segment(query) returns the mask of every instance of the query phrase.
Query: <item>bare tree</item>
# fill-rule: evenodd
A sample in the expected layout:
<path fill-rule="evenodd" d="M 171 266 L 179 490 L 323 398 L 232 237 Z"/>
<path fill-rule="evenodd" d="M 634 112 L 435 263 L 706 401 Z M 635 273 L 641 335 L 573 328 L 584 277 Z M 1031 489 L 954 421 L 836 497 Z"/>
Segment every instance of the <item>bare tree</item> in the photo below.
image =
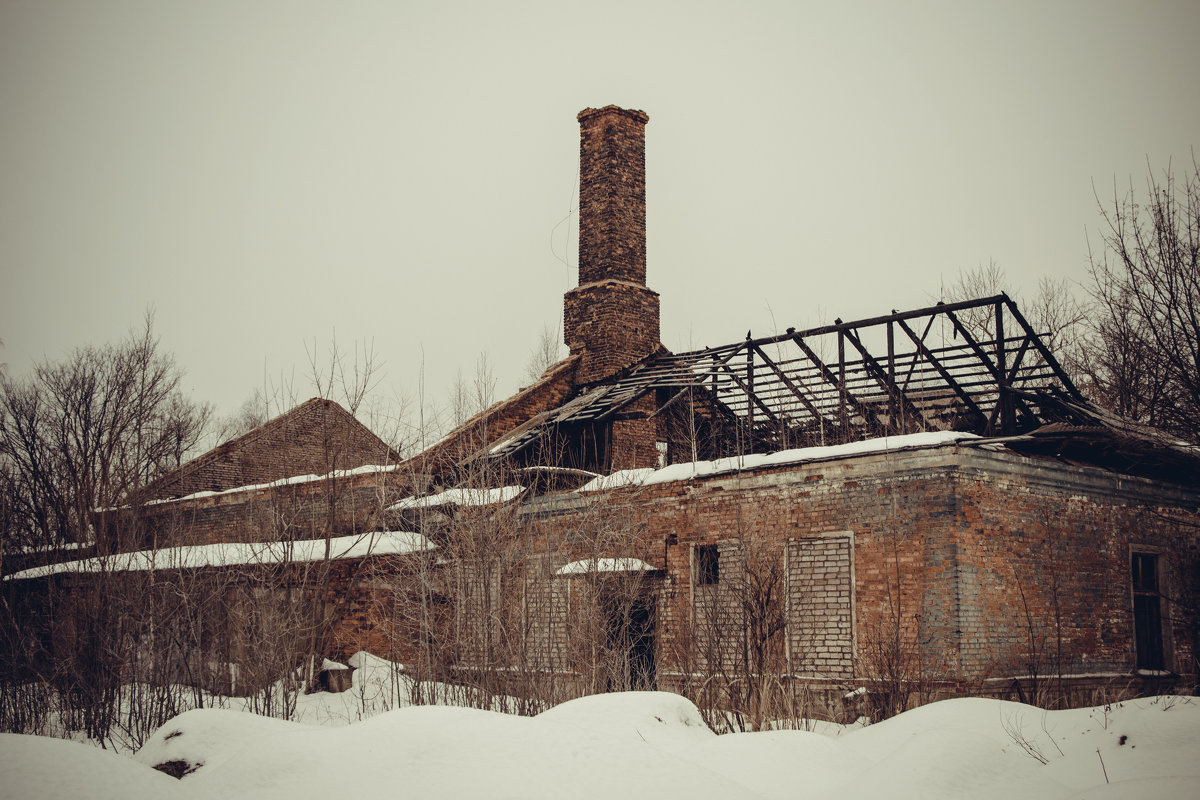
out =
<path fill-rule="evenodd" d="M 1022 307 L 1028 320 L 1069 375 L 1080 384 L 1079 376 L 1086 374 L 1085 365 L 1088 359 L 1088 350 L 1092 345 L 1089 333 L 1091 310 L 1078 294 L 1081 290 L 1065 279 L 1042 276 L 1033 295 L 1028 297 L 1010 285 L 1006 272 L 995 260 L 974 268 L 960 271 L 956 280 L 943 290 L 943 300 L 950 301 L 977 299 L 1006 293 Z M 976 308 L 958 312 L 960 320 L 970 333 L 980 340 L 994 338 L 992 311 L 987 308 Z"/>
<path fill-rule="evenodd" d="M 377 384 L 380 364 L 375 354 L 373 344 L 369 342 L 355 343 L 354 354 L 352 358 L 342 351 L 337 341 L 333 337 L 323 360 L 319 353 L 315 339 L 310 349 L 306 343 L 306 351 L 309 361 L 309 379 L 319 396 L 340 402 L 352 415 L 357 415 L 360 406 Z"/>
<path fill-rule="evenodd" d="M 216 443 L 221 443 L 231 440 L 254 430 L 267 422 L 270 417 L 270 407 L 266 396 L 261 389 L 256 388 L 251 395 L 242 404 L 235 413 L 221 421 L 215 433 Z"/>
<path fill-rule="evenodd" d="M 1089 372 L 1100 399 L 1119 413 L 1159 427 L 1192 441 L 1200 441 L 1200 165 L 1194 160 L 1179 178 L 1169 166 L 1161 178 L 1148 177 L 1144 202 L 1140 202 L 1132 186 L 1122 195 L 1115 190 L 1109 204 L 1100 203 L 1104 223 L 1099 246 L 1090 256 L 1093 297 L 1099 308 Z"/>
<path fill-rule="evenodd" d="M 805 688 L 791 672 L 787 640 L 788 605 L 784 547 L 759 536 L 760 520 L 753 509 L 739 506 L 731 537 L 715 543 L 696 544 L 692 549 L 691 610 L 688 636 L 678 638 L 674 660 L 680 667 L 683 694 L 693 698 L 714 731 L 761 730 L 771 725 L 795 725 L 811 708 Z"/>
<path fill-rule="evenodd" d="M 38 363 L 31 376 L 22 380 L 0 374 L 0 459 L 7 473 L 5 498 L 6 526 L 3 534 L 6 546 L 45 546 L 89 540 L 92 510 L 127 502 L 131 491 L 179 465 L 200 440 L 209 422 L 211 407 L 186 400 L 179 389 L 182 372 L 171 355 L 161 352 L 153 329 L 153 314 L 147 314 L 142 327 L 120 344 L 77 349 L 66 361 Z"/>

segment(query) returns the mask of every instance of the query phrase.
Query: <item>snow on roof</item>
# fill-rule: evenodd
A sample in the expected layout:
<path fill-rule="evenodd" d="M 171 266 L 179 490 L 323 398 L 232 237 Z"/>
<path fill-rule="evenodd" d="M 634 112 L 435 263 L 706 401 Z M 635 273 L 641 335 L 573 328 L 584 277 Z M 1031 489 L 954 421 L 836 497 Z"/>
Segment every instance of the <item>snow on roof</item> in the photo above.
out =
<path fill-rule="evenodd" d="M 470 506 L 478 506 L 498 504 L 508 502 L 520 496 L 526 489 L 521 486 L 507 486 L 496 488 L 454 488 L 432 495 L 405 498 L 390 506 L 386 510 L 402 510 L 418 508 L 429 508 L 447 505 Z"/>
<path fill-rule="evenodd" d="M 557 570 L 555 575 L 571 575 L 595 573 L 634 572 L 654 571 L 656 568 L 637 558 L 592 558 L 569 563 Z"/>
<path fill-rule="evenodd" d="M 223 543 L 175 547 L 122 553 L 48 565 L 25 570 L 6 576 L 4 580 L 21 580 L 71 572 L 88 573 L 233 566 L 237 565 L 320 561 L 325 559 L 326 539 L 248 543 Z M 332 559 L 349 559 L 375 555 L 402 555 L 434 549 L 435 545 L 419 533 L 403 531 L 378 531 L 330 539 L 329 548 Z"/>
<path fill-rule="evenodd" d="M 648 477 L 657 471 L 653 468 L 638 468 L 617 471 L 610 475 L 598 477 L 580 487 L 577 491 L 582 492 L 602 491 L 624 487 L 642 485 Z"/>
<path fill-rule="evenodd" d="M 146 501 L 144 505 L 149 506 L 221 495 L 225 495 L 336 478 L 341 478 L 364 474 L 383 473 L 391 472 L 399 468 L 401 463 L 386 465 L 364 465 L 353 469 L 335 470 L 325 474 L 311 474 L 299 475 L 263 483 L 239 486 L 219 491 L 200 491 L 178 497 L 164 498 Z M 129 507 L 127 506 L 99 508 L 93 509 L 97 514 Z"/>
<path fill-rule="evenodd" d="M 544 472 L 554 474 L 565 474 L 579 476 L 583 476 L 600 477 L 600 474 L 591 471 L 569 467 L 538 465 L 522 467 L 520 471 L 529 473 L 536 472 Z"/>
<path fill-rule="evenodd" d="M 401 466 L 399 463 L 389 465 L 364 465 L 356 468 L 344 470 L 336 470 L 323 474 L 311 474 L 299 475 L 268 482 L 241 486 L 215 492 L 211 491 L 203 491 L 180 497 L 149 501 L 147 505 L 177 501 L 209 496 L 222 495 L 311 482 L 336 478 L 341 478 L 364 474 L 383 473 L 392 472 Z"/>
<path fill-rule="evenodd" d="M 579 492 L 603 491 L 628 486 L 644 486 L 726 473 L 846 456 L 906 449 L 937 447 L 965 439 L 979 438 L 976 434 L 953 431 L 937 431 L 876 438 L 830 446 L 819 446 L 785 450 L 767 454 L 752 454 L 707 461 L 677 463 L 658 469 L 647 468 L 624 470 L 595 479 L 579 488 Z"/>

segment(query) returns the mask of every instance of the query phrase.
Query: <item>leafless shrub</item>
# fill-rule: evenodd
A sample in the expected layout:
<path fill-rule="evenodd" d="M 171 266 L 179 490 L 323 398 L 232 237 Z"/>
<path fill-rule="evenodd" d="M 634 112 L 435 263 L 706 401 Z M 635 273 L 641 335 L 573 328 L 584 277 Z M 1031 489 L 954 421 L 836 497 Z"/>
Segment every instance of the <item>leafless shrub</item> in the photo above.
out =
<path fill-rule="evenodd" d="M 1008 737 L 1027 755 L 1044 765 L 1050 762 L 1050 754 L 1042 741 L 1036 734 L 1030 735 L 1026 733 L 1023 714 L 1018 711 L 1002 717 L 1001 724 L 1002 728 Z M 1048 729 L 1046 722 L 1048 712 L 1042 710 L 1040 727 L 1045 741 L 1049 742 L 1055 749 L 1061 758 L 1065 755 Z"/>

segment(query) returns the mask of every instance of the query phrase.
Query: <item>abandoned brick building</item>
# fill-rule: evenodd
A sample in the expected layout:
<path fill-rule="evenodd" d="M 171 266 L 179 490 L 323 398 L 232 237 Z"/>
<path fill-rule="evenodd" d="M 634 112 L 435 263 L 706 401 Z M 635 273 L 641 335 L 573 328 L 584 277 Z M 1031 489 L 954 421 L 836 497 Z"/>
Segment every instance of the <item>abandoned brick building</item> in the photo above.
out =
<path fill-rule="evenodd" d="M 659 341 L 659 295 L 647 286 L 644 112 L 610 107 L 581 111 L 579 285 L 565 295 L 564 338 L 571 353 L 532 385 L 474 417 L 427 451 L 404 460 L 329 401 L 314 400 L 149 485 L 129 508 L 103 514 L 101 549 L 113 553 L 225 542 L 326 540 L 324 573 L 318 599 L 327 628 L 316 644 L 335 659 L 362 649 L 457 679 L 490 665 L 519 666 L 576 691 L 652 686 L 690 691 L 721 685 L 724 699 L 765 675 L 844 692 L 859 688 L 906 703 L 924 692 L 989 692 L 1031 697 L 1052 681 L 1058 691 L 1190 689 L 1200 655 L 1200 457 L 1196 449 L 1089 405 L 1013 302 L 1003 295 L 772 335 L 686 353 L 670 353 Z M 8 579 L 68 582 L 85 578 L 60 565 Z M 407 547 L 340 549 L 398 531 L 411 535 Z"/>

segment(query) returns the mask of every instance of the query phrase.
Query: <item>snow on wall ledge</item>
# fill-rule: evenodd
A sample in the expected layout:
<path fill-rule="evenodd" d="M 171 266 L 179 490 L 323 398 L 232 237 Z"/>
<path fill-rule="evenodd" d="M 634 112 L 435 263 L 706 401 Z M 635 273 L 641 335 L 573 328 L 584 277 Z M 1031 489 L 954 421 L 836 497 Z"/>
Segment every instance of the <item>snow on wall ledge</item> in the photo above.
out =
<path fill-rule="evenodd" d="M 570 562 L 556 571 L 556 575 L 572 575 L 598 573 L 639 572 L 656 571 L 655 567 L 637 558 L 595 558 Z"/>
<path fill-rule="evenodd" d="M 578 488 L 578 492 L 605 491 L 623 487 L 652 485 L 707 476 L 810 461 L 895 450 L 929 448 L 947 445 L 961 440 L 981 438 L 975 434 L 953 431 L 937 431 L 876 438 L 830 446 L 822 446 L 783 450 L 768 454 L 752 454 L 705 461 L 679 463 L 658 469 L 648 468 L 624 470 L 597 478 Z"/>
<path fill-rule="evenodd" d="M 90 573 L 140 571 L 321 561 L 325 559 L 326 539 L 249 543 L 226 543 L 186 546 L 123 553 L 49 565 L 28 569 L 5 577 L 4 581 L 32 579 L 63 573 Z M 401 531 L 379 531 L 329 539 L 330 559 L 339 560 L 385 555 L 402 555 L 431 550 L 437 546 L 418 533 Z"/>

